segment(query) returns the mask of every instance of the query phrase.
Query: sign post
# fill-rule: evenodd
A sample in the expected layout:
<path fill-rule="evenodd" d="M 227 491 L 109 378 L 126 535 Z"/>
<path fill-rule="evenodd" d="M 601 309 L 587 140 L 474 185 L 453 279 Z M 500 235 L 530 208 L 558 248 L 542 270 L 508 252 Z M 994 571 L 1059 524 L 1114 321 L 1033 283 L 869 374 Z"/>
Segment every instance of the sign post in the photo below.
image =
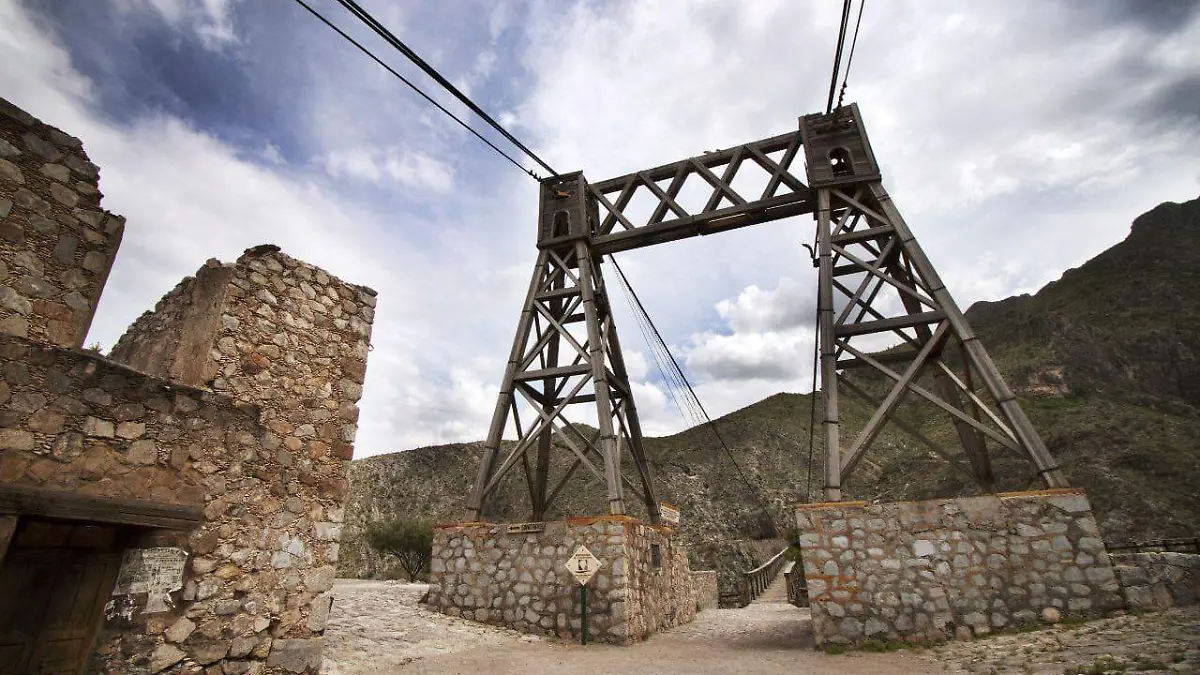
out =
<path fill-rule="evenodd" d="M 587 604 L 587 583 L 595 574 L 602 565 L 601 561 L 597 558 L 584 546 L 580 545 L 567 560 L 565 566 L 567 570 L 577 581 L 580 585 L 581 619 L 581 644 L 586 646 L 588 635 Z"/>

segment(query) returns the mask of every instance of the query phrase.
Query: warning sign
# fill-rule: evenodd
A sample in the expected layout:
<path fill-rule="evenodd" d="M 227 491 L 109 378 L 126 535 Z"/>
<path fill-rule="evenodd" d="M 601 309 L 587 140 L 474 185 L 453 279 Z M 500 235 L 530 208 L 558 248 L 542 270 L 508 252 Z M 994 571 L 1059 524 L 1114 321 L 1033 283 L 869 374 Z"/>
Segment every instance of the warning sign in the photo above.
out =
<path fill-rule="evenodd" d="M 681 515 L 679 510 L 673 506 L 665 502 L 660 502 L 659 506 L 661 519 L 662 523 L 667 525 L 678 526 L 680 522 Z"/>
<path fill-rule="evenodd" d="M 187 552 L 182 549 L 171 547 L 159 547 L 144 549 L 132 549 L 125 552 L 113 595 L 149 594 L 145 612 L 157 612 L 166 611 L 170 602 L 169 593 L 182 587 L 184 567 L 188 556 Z"/>
<path fill-rule="evenodd" d="M 581 545 L 574 552 L 566 562 L 567 571 L 577 580 L 580 585 L 585 585 L 599 569 L 603 563 L 589 551 L 586 547 Z"/>

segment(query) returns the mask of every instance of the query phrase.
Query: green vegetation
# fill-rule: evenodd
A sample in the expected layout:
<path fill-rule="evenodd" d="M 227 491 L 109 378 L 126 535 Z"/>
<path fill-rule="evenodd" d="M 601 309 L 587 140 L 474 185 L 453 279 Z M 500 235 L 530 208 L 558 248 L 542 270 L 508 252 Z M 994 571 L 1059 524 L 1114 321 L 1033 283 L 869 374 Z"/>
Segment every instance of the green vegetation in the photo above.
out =
<path fill-rule="evenodd" d="M 923 645 L 916 644 L 897 640 L 884 640 L 868 639 L 861 643 L 860 648 L 863 651 L 875 653 L 891 652 L 901 650 L 918 650 L 923 649 Z"/>
<path fill-rule="evenodd" d="M 416 581 L 421 573 L 428 566 L 432 551 L 432 524 L 429 520 L 398 518 L 386 521 L 369 523 L 365 529 L 365 538 L 372 547 L 381 553 L 395 556 L 405 571 L 410 581 Z"/>

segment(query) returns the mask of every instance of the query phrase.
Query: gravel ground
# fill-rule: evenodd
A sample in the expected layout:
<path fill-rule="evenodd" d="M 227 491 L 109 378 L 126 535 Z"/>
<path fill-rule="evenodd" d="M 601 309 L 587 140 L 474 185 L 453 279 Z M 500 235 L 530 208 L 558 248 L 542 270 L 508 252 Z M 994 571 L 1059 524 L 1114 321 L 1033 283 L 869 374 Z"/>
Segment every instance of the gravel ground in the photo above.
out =
<path fill-rule="evenodd" d="M 510 675 L 581 675 L 627 673 L 642 675 L 711 675 L 798 672 L 808 675 L 929 675 L 937 673 L 1021 674 L 1074 674 L 1079 667 L 1098 675 L 1109 665 L 1131 674 L 1139 666 L 1167 668 L 1156 673 L 1200 673 L 1200 607 L 1140 616 L 1117 617 L 1075 626 L 1060 626 L 1028 633 L 997 636 L 975 642 L 952 643 L 931 649 L 829 655 L 812 649 L 808 612 L 783 603 L 757 603 L 743 609 L 706 610 L 693 622 L 630 647 L 587 645 L 531 636 L 425 611 L 416 604 L 427 586 L 392 582 L 338 580 L 327 635 L 324 675 L 381 675 L 416 673 Z"/>
<path fill-rule="evenodd" d="M 950 673 L 1019 673 L 1023 675 L 1076 674 L 1099 675 L 1107 671 L 1130 675 L 1134 673 L 1200 673 L 1200 605 L 1153 613 L 1112 617 L 1078 625 L 1060 626 L 1032 632 L 1002 635 L 972 642 L 952 643 L 929 651 L 933 656 L 949 666 Z"/>

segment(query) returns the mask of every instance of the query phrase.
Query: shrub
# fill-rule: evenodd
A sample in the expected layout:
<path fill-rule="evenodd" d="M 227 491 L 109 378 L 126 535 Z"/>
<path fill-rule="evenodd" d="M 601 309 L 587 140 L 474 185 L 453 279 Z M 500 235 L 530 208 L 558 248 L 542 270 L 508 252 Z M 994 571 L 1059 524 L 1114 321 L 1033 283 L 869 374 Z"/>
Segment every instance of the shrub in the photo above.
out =
<path fill-rule="evenodd" d="M 411 581 L 416 581 L 419 574 L 428 566 L 432 552 L 432 522 L 422 519 L 398 518 L 392 520 L 368 523 L 364 532 L 367 542 L 380 553 L 395 555 Z"/>

